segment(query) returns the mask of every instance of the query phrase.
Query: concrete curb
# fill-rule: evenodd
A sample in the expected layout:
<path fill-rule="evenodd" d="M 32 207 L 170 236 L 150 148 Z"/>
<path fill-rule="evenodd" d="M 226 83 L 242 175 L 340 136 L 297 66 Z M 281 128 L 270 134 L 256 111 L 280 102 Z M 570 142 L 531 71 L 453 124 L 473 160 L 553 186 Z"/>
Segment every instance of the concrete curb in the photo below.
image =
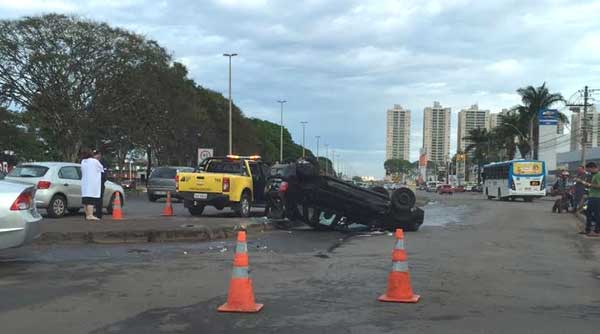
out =
<path fill-rule="evenodd" d="M 300 223 L 285 221 L 273 221 L 265 219 L 257 219 L 258 221 L 251 221 L 247 223 L 234 225 L 209 227 L 203 225 L 161 230 L 138 230 L 79 232 L 45 232 L 33 243 L 42 245 L 57 244 L 112 244 L 135 243 L 186 242 L 197 242 L 224 239 L 235 236 L 237 230 L 246 230 L 250 232 L 261 232 L 281 228 L 287 228 L 300 225 Z"/>

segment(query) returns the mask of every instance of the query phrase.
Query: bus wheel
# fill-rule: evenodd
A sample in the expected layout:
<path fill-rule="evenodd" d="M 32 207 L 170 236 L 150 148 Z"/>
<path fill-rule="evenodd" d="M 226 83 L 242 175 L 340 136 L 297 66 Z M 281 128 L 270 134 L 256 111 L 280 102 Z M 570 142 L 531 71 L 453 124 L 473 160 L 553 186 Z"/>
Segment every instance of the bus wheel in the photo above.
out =
<path fill-rule="evenodd" d="M 531 197 L 525 197 L 523 198 L 525 202 L 532 202 L 533 200 L 533 198 Z"/>
<path fill-rule="evenodd" d="M 488 188 L 486 188 L 485 192 L 488 200 L 492 200 L 493 198 L 493 196 L 490 196 L 488 192 Z"/>
<path fill-rule="evenodd" d="M 499 187 L 498 190 L 498 199 L 500 200 L 504 200 L 501 196 L 501 192 Z"/>

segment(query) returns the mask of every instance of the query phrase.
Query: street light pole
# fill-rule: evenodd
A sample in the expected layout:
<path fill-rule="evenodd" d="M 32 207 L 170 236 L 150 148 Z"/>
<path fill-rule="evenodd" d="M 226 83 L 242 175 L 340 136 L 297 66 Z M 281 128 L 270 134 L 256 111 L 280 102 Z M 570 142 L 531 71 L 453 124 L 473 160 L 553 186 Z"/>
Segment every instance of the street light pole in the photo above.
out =
<path fill-rule="evenodd" d="M 309 122 L 305 121 L 301 121 L 302 129 L 302 157 L 304 158 L 306 157 L 305 152 L 305 132 L 306 124 Z"/>
<path fill-rule="evenodd" d="M 324 145 L 326 149 L 326 153 L 324 161 L 325 163 L 325 174 L 327 177 L 328 173 L 328 144 L 324 144 Z"/>
<path fill-rule="evenodd" d="M 231 94 L 232 88 L 232 69 L 231 71 L 232 57 L 239 55 L 237 53 L 233 53 L 229 54 L 225 53 L 222 55 L 229 58 L 229 113 L 229 155 L 233 154 L 232 153 L 232 92 Z"/>
<path fill-rule="evenodd" d="M 317 163 L 319 160 L 319 144 L 320 136 L 315 136 L 315 137 L 317 141 L 316 151 Z"/>
<path fill-rule="evenodd" d="M 288 101 L 284 100 L 277 100 L 278 103 L 280 103 L 280 163 L 283 163 L 283 105 Z"/>

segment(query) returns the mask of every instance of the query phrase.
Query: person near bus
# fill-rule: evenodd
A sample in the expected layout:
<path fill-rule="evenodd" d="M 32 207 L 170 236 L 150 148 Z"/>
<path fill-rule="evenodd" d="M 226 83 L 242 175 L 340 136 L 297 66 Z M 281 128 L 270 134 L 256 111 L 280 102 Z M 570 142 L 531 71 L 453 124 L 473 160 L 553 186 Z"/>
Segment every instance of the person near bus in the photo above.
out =
<path fill-rule="evenodd" d="M 568 185 L 569 172 L 565 170 L 562 170 L 559 177 L 553 186 L 553 192 L 557 195 L 561 197 L 556 200 L 551 211 L 560 213 L 564 210 L 568 212 L 571 201 L 571 194 Z"/>
<path fill-rule="evenodd" d="M 576 173 L 576 177 L 575 182 L 573 186 L 573 203 L 572 201 L 573 212 L 580 212 L 584 205 L 585 197 L 585 185 L 577 180 L 584 180 L 589 182 L 590 180 L 587 179 L 586 171 L 584 166 L 581 165 L 577 167 Z"/>
<path fill-rule="evenodd" d="M 598 165 L 594 162 L 590 162 L 586 164 L 586 168 L 591 175 L 591 181 L 580 180 L 576 180 L 582 183 L 589 190 L 586 217 L 585 231 L 580 233 L 595 237 L 600 235 L 600 173 L 598 173 Z M 594 230 L 592 233 L 592 226 L 594 226 Z"/>

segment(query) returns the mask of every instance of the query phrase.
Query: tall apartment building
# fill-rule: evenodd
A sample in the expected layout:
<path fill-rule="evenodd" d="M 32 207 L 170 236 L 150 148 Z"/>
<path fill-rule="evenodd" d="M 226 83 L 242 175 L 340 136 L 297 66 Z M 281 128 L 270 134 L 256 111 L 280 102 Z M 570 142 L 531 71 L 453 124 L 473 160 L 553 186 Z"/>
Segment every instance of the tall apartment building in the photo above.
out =
<path fill-rule="evenodd" d="M 442 107 L 440 103 L 435 101 L 432 107 L 427 107 L 424 109 L 423 126 L 423 147 L 427 154 L 428 159 L 439 164 L 444 164 L 449 160 L 450 140 L 451 116 L 451 109 Z"/>
<path fill-rule="evenodd" d="M 599 128 L 600 127 L 598 114 L 596 110 L 595 106 L 589 106 L 585 118 L 586 131 L 583 130 L 583 108 L 577 107 L 573 107 L 570 109 L 572 112 L 571 121 L 570 144 L 571 151 L 579 150 L 581 149 L 582 137 L 584 132 L 586 133 L 585 143 L 587 148 L 600 146 L 600 138 L 598 138 Z M 543 137 L 539 140 L 542 141 Z"/>
<path fill-rule="evenodd" d="M 398 159 L 409 160 L 410 156 L 410 133 L 411 123 L 410 110 L 405 109 L 401 106 L 396 104 L 392 109 L 387 110 L 386 150 L 386 159 Z"/>
<path fill-rule="evenodd" d="M 490 125 L 490 110 L 481 110 L 476 103 L 469 108 L 461 110 L 458 115 L 457 151 L 464 152 L 466 147 L 470 144 L 470 141 L 464 139 L 464 137 L 469 135 L 469 133 L 472 129 L 479 128 L 488 129 L 489 131 Z"/>
<path fill-rule="evenodd" d="M 509 109 L 505 109 L 503 108 L 501 112 L 497 113 L 490 113 L 489 116 L 489 124 L 488 129 L 493 129 L 499 125 L 500 121 L 500 116 L 508 114 L 510 110 Z"/>

